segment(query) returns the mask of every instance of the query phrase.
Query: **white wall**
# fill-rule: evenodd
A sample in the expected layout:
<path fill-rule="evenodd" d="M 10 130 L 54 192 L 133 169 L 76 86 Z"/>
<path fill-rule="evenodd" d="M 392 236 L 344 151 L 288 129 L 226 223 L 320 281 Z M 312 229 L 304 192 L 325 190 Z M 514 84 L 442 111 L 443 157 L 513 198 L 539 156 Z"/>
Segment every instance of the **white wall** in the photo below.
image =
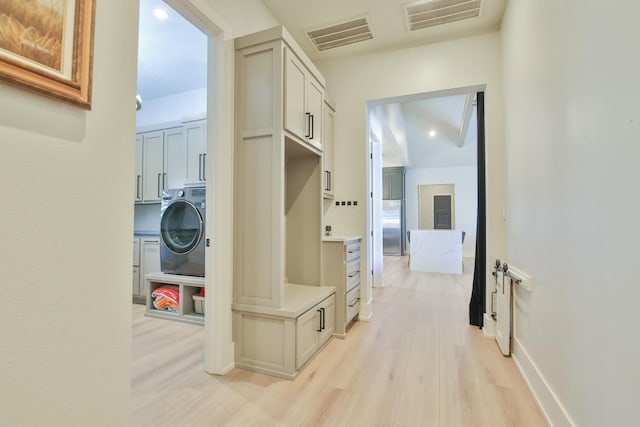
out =
<path fill-rule="evenodd" d="M 600 2 L 543 1 L 510 1 L 503 26 L 507 163 L 507 227 L 508 261 L 533 276 L 533 291 L 517 293 L 516 358 L 525 370 L 554 425 L 596 426 L 625 426 L 639 423 L 637 388 L 640 383 L 640 343 L 638 302 L 640 298 L 636 268 L 640 201 L 638 194 L 640 147 L 640 104 L 638 100 L 638 78 L 640 71 L 638 52 L 640 3 L 634 1 Z"/>
<path fill-rule="evenodd" d="M 159 234 L 160 230 L 160 203 L 151 203 L 149 204 L 136 204 L 134 211 L 134 231 L 139 232 L 150 232 Z"/>
<path fill-rule="evenodd" d="M 367 172 L 368 154 L 367 101 L 397 96 L 445 90 L 486 84 L 486 118 L 488 193 L 488 231 L 490 238 L 487 256 L 488 263 L 492 264 L 494 258 L 503 258 L 504 228 L 501 213 L 504 202 L 503 123 L 500 37 L 498 33 L 371 55 L 345 58 L 316 63 L 327 81 L 329 94 L 336 102 L 334 169 L 336 200 L 359 200 L 358 206 L 350 209 L 337 208 L 332 205 L 327 211 L 326 222 L 332 224 L 335 235 L 363 235 L 363 260 L 368 258 L 369 241 L 367 227 Z M 371 295 L 368 288 L 363 291 L 362 297 L 365 305 L 370 301 Z M 371 271 L 368 265 L 363 267 L 363 271 Z"/>
<path fill-rule="evenodd" d="M 190 0 L 193 4 L 203 3 L 207 3 L 212 6 L 215 10 L 227 23 L 231 32 L 230 36 L 236 38 L 272 27 L 279 25 L 278 21 L 274 18 L 262 0 Z"/>
<path fill-rule="evenodd" d="M 128 426 L 130 406 L 131 262 L 133 206 L 131 202 L 131 185 L 134 172 L 134 150 L 135 116 L 133 108 L 136 80 L 137 1 L 97 1 L 93 77 L 93 109 L 89 112 L 15 88 L 0 84 L 0 230 L 0 291 L 2 295 L 0 318 L 0 393 L 1 399 L 0 426 L 48 425 L 63 426 Z"/>
<path fill-rule="evenodd" d="M 454 167 L 450 168 L 416 168 L 406 169 L 405 182 L 406 218 L 407 230 L 419 229 L 419 222 L 418 209 L 419 205 L 418 196 L 419 185 L 448 184 L 454 184 L 455 188 L 454 204 L 455 208 L 455 229 L 465 231 L 465 240 L 463 246 L 463 257 L 475 257 L 477 210 L 477 167 Z"/>
<path fill-rule="evenodd" d="M 138 128 L 172 122 L 186 121 L 205 118 L 207 110 L 207 87 L 149 100 L 143 100 L 143 108 L 136 113 L 136 124 Z"/>

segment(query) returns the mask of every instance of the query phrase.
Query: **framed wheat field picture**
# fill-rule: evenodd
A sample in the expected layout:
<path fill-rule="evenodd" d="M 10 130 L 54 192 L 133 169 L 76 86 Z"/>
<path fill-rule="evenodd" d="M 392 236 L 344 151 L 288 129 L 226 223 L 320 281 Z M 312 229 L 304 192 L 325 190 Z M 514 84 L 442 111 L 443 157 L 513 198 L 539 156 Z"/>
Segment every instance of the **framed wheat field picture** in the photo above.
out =
<path fill-rule="evenodd" d="M 13 85 L 22 87 L 75 105 L 88 110 L 91 109 L 92 59 L 93 51 L 93 32 L 95 9 L 95 0 L 0 0 L 0 80 Z"/>

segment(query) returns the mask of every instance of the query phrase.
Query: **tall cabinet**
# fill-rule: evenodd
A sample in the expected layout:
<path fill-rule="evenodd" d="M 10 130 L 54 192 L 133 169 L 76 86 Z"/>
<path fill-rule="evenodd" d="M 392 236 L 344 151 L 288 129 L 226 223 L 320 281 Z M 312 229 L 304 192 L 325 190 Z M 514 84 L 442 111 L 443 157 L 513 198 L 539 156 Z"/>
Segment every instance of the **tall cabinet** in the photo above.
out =
<path fill-rule="evenodd" d="M 333 161 L 334 145 L 334 132 L 335 110 L 334 104 L 326 98 L 325 100 L 323 122 L 324 127 L 323 142 L 323 197 L 329 199 L 334 199 Z"/>
<path fill-rule="evenodd" d="M 235 230 L 233 324 L 236 366 L 292 379 L 332 335 L 335 317 L 335 288 L 321 286 L 322 149 L 322 128 L 324 79 L 287 31 L 280 26 L 272 29 L 240 38 L 235 41 L 236 58 L 235 203 Z"/>

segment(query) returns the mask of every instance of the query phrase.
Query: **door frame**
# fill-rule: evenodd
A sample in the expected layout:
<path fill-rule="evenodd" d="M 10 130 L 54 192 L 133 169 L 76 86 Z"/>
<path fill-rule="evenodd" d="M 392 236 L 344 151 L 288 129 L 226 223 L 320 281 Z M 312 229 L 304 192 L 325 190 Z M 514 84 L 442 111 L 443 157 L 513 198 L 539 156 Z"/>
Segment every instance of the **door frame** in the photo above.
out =
<path fill-rule="evenodd" d="M 421 187 L 449 186 L 453 188 L 450 192 L 440 191 L 434 188 L 434 191 L 428 192 L 427 196 L 428 195 L 432 203 L 431 217 L 432 229 L 436 228 L 433 222 L 434 204 L 434 198 L 437 196 L 451 196 L 451 211 L 452 217 L 451 221 L 452 229 L 455 229 L 455 184 L 423 184 L 418 186 L 418 223 L 419 229 L 430 229 L 422 226 L 422 217 L 420 213 L 420 207 L 422 204 L 422 197 L 420 191 Z"/>
<path fill-rule="evenodd" d="M 366 154 L 368 160 L 372 154 L 370 142 L 374 135 L 372 128 L 376 120 L 372 113 L 376 106 L 387 104 L 427 98 L 474 93 L 475 94 L 481 93 L 486 94 L 486 84 L 447 89 L 436 91 L 376 99 L 367 101 L 367 119 L 366 124 L 367 128 L 366 137 L 367 135 Z M 373 245 L 369 243 L 368 248 L 372 253 L 367 253 L 367 286 L 361 292 L 364 301 L 368 302 L 367 319 L 372 315 L 370 308 L 372 283 L 374 282 L 374 271 L 372 266 L 378 263 L 382 264 L 382 247 L 378 252 Z M 490 243 L 490 236 L 484 231 L 476 236 L 476 248 L 481 247 L 480 254 L 476 249 L 476 265 L 479 261 L 483 264 L 481 270 L 486 272 L 486 257 Z M 375 241 L 379 232 L 381 240 L 382 229 L 373 227 L 376 216 L 380 216 L 381 212 L 376 213 L 374 209 L 373 197 L 367 199 L 367 228 L 371 234 L 366 238 Z M 477 139 L 477 161 L 478 175 L 482 174 L 482 184 L 485 189 L 488 176 L 485 166 L 486 153 L 487 149 L 484 140 Z M 480 201 L 481 195 L 479 191 L 478 195 L 478 227 L 485 231 L 487 227 L 487 216 L 486 191 L 483 191 L 484 199 Z M 483 114 L 481 126 L 480 121 L 480 116 L 478 116 L 478 129 L 485 133 L 486 118 Z M 372 163 L 367 161 L 367 176 L 372 176 Z M 486 275 L 481 278 L 482 291 L 486 293 Z M 368 185 L 368 191 L 373 191 L 370 179 Z M 485 209 L 480 214 L 480 205 Z"/>

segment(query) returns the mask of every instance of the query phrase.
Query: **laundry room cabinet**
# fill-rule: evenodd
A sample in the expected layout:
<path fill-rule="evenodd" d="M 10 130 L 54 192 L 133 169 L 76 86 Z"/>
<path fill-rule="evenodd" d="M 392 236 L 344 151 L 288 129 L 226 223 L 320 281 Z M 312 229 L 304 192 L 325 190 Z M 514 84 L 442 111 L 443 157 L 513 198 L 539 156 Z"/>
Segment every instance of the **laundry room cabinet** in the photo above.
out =
<path fill-rule="evenodd" d="M 324 78 L 287 31 L 281 26 L 236 39 L 236 74 L 235 189 L 233 323 L 236 366 L 286 378 L 294 378 L 332 334 L 335 301 L 335 288 L 322 286 L 321 274 L 322 198 L 322 120 L 324 97 Z"/>
<path fill-rule="evenodd" d="M 184 142 L 186 146 L 186 154 L 187 158 L 186 169 L 185 183 L 202 183 L 206 181 L 206 120 L 199 120 L 198 121 L 186 122 L 183 126 Z"/>
<path fill-rule="evenodd" d="M 184 148 L 183 131 L 180 127 L 170 129 L 148 132 L 139 134 L 135 146 L 141 145 L 142 156 L 141 166 L 142 170 L 140 174 L 136 174 L 136 200 L 144 202 L 160 202 L 163 190 L 167 188 L 176 188 L 183 184 L 186 171 L 187 154 Z"/>
<path fill-rule="evenodd" d="M 145 279 L 145 275 L 151 273 L 157 273 L 161 271 L 160 258 L 160 236 L 134 236 L 133 253 L 133 269 L 132 298 L 134 303 L 139 303 L 144 304 L 146 300 L 147 291 Z"/>
<path fill-rule="evenodd" d="M 175 122 L 148 128 L 138 133 L 136 137 L 136 170 L 134 192 L 134 200 L 138 203 L 156 203 L 160 202 L 163 190 L 183 187 L 187 184 L 203 184 L 206 180 L 206 120 L 201 119 L 182 122 Z"/>
<path fill-rule="evenodd" d="M 145 287 L 146 291 L 146 315 L 152 317 L 180 321 L 188 323 L 204 324 L 204 314 L 198 313 L 195 306 L 194 296 L 200 295 L 200 289 L 205 287 L 205 279 L 201 277 L 160 273 L 149 273 L 144 276 Z M 153 303 L 152 294 L 155 289 L 168 286 L 171 287 L 177 291 L 179 296 L 178 305 L 178 310 L 172 311 L 157 309 Z"/>

